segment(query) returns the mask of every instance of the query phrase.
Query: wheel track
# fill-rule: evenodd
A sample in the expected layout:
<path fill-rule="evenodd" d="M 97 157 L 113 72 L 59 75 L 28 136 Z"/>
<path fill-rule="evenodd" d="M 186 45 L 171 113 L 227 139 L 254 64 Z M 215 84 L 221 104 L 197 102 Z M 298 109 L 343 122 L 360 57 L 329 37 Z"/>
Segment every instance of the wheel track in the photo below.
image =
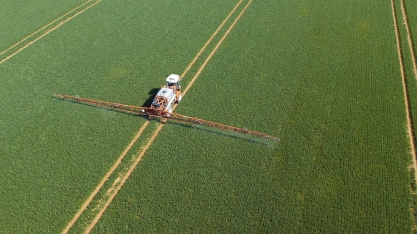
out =
<path fill-rule="evenodd" d="M 126 155 L 142 134 L 144 130 L 148 127 L 150 121 L 148 120 L 141 128 L 113 165 L 93 191 L 77 212 L 70 221 L 62 232 L 63 233 L 68 233 L 80 217 L 83 214 L 109 178 L 119 166 Z M 132 165 L 127 172 L 127 178 L 123 177 L 122 183 L 113 183 L 118 187 L 116 190 L 115 186 L 110 187 L 106 193 L 107 195 L 111 191 L 116 191 L 113 196 L 111 194 L 110 199 L 106 200 L 106 203 L 102 206 L 103 201 L 99 201 L 98 205 L 95 209 L 98 207 L 102 208 L 99 213 L 99 217 L 96 216 L 93 222 L 95 221 L 94 225 L 90 225 L 87 229 L 88 233 L 93 228 L 101 216 L 104 211 L 111 202 L 116 194 L 120 190 L 119 186 L 121 187 L 130 175 L 133 170 L 137 165 L 149 147 L 164 125 L 160 125 L 152 136 L 146 145 L 142 148 L 141 153 L 137 156 Z M 243 1 L 244 0 L 240 0 L 230 12 L 206 42 L 193 59 L 181 75 L 181 78 L 186 77 L 185 76 L 194 65 L 201 55 L 230 18 Z M 186 87 L 189 88 L 198 76 L 194 76 L 192 82 Z M 215 49 L 219 48 L 219 42 Z M 210 58 L 214 53 L 212 51 Z M 207 58 L 204 64 L 207 64 Z M 224 40 L 225 36 L 223 36 L 222 41 Z M 116 179 L 116 180 L 120 179 L 120 176 Z M 230 28 L 227 33 L 227 35 L 230 31 Z M 176 105 L 172 108 L 175 109 Z"/>
<path fill-rule="evenodd" d="M 413 66 L 413 68 L 415 79 L 417 79 L 417 73 L 416 54 L 414 48 L 414 42 L 413 42 L 411 30 L 408 22 L 408 18 L 404 0 L 401 0 L 401 8 L 404 24 L 407 32 L 407 36 L 409 48 L 411 54 L 411 58 Z"/>
<path fill-rule="evenodd" d="M 139 130 L 137 133 L 122 153 L 115 162 L 110 169 L 102 179 L 90 195 L 80 208 L 67 225 L 62 232 L 63 233 L 68 233 L 68 232 L 82 214 L 87 208 L 94 198 L 108 179 L 120 164 L 128 152 L 137 140 L 142 134 L 145 129 L 149 125 L 150 121 L 149 120 L 145 122 L 145 123 Z"/>
<path fill-rule="evenodd" d="M 120 182 L 117 186 L 117 188 L 112 190 L 113 192 L 109 198 L 94 219 L 87 228 L 84 233 L 87 234 L 91 232 L 102 216 L 115 197 L 136 167 L 160 132 L 164 126 L 164 124 L 160 124 L 152 136 L 137 156 L 134 162 L 129 169 Z M 198 71 L 188 85 L 182 95 L 185 96 L 188 91 L 199 76 L 220 46 L 236 24 L 239 20 L 243 14 L 252 2 L 252 0 L 249 1 L 228 29 L 209 55 L 201 66 Z M 172 110 L 174 110 L 179 105 L 175 105 Z"/>
<path fill-rule="evenodd" d="M 416 146 L 414 130 L 412 113 L 411 109 L 410 100 L 408 89 L 407 81 L 404 64 L 404 57 L 402 51 L 401 41 L 400 36 L 395 4 L 394 0 L 391 0 L 392 14 L 395 28 L 395 32 L 397 45 L 397 49 L 398 57 L 400 65 L 400 69 L 402 80 L 403 91 L 404 97 L 404 102 L 406 113 L 407 126 L 407 130 L 411 152 L 410 152 L 412 156 L 413 166 L 415 170 L 414 178 L 417 182 L 417 172 L 416 168 L 417 168 Z"/>
<path fill-rule="evenodd" d="M 63 15 L 52 21 L 40 29 L 27 36 L 0 53 L 0 55 L 2 55 L 10 51 L 16 47 L 21 44 L 25 44 L 23 46 L 18 49 L 0 60 L 0 65 L 8 60 L 28 47 L 44 37 L 45 36 L 54 31 L 66 23 L 74 18 L 92 7 L 98 3 L 102 1 L 103 0 L 99 0 L 93 1 L 89 0 L 72 9 Z M 64 18 L 67 16 L 77 10 L 83 6 L 88 3 L 93 3 L 83 8 L 73 15 L 67 18 Z M 27 44 L 22 43 L 25 42 L 25 41 L 39 33 L 40 33 L 40 35 L 26 43 Z M 56 23 L 58 24 L 54 26 L 52 28 L 48 29 L 47 28 Z M 46 29 L 47 29 L 45 32 L 41 32 Z"/>
<path fill-rule="evenodd" d="M 244 0 L 240 0 L 231 11 L 219 26 L 207 41 L 197 54 L 184 71 L 181 75 L 180 77 L 183 78 L 189 71 L 194 64 L 214 38 L 233 14 L 243 1 Z"/>
<path fill-rule="evenodd" d="M 62 18 L 71 13 L 77 9 L 88 3 L 92 1 L 93 0 L 88 0 L 83 3 L 75 7 L 64 14 L 55 19 L 46 25 L 34 32 L 30 34 L 24 38 L 14 44 L 1 52 L 0 51 L 0 55 L 1 55 L 12 49 L 24 41 L 33 36 L 44 29 L 51 25 Z"/>

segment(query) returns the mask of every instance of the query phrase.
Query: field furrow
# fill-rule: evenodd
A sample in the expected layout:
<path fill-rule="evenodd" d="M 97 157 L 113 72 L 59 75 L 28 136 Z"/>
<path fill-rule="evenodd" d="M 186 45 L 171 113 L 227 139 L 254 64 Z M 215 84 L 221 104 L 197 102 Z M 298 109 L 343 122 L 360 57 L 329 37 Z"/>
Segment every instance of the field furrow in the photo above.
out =
<path fill-rule="evenodd" d="M 369 232 L 374 233 L 410 232 L 412 228 L 408 166 L 411 158 L 407 133 L 407 119 L 390 2 L 332 2 L 254 1 L 236 27 L 224 42 L 188 93 L 176 112 L 237 126 L 243 126 L 281 136 L 279 144 L 260 144 L 228 134 L 168 123 L 110 206 L 93 231 L 98 232 L 214 232 L 246 233 L 251 232 L 309 233 Z"/>
<path fill-rule="evenodd" d="M 9 211 L 0 217 L 1 232 L 41 232 L 42 227 L 55 232 L 63 229 L 114 163 L 146 120 L 141 118 L 109 112 L 99 109 L 56 102 L 50 95 L 57 92 L 72 93 L 99 99 L 119 101 L 123 103 L 140 105 L 149 98 L 148 92 L 159 85 L 167 72 L 178 72 L 178 67 L 186 67 L 237 2 L 214 4 L 204 1 L 197 1 L 187 5 L 183 15 L 178 15 L 167 22 L 165 11 L 170 10 L 178 11 L 185 8 L 184 2 L 167 6 L 164 1 L 153 4 L 145 4 L 132 1 L 123 5 L 103 1 L 95 7 L 73 19 L 73 23 L 63 25 L 58 32 L 42 38 L 22 52 L 23 56 L 18 56 L 1 64 L 3 85 L 0 89 L 3 96 L 0 106 L 2 112 L 0 123 L 3 130 L 0 134 L 1 163 L 2 200 L 0 203 L 1 209 Z M 165 60 L 175 54 L 182 54 L 174 60 Z M 184 25 L 191 18 L 195 19 L 192 25 Z M 135 146 L 131 149 L 135 153 L 140 149 Z M 26 225 L 14 225 L 17 222 Z M 32 199 L 34 197 L 45 199 Z"/>
<path fill-rule="evenodd" d="M 35 32 L 56 19 L 62 17 L 70 11 L 81 6 L 92 0 L 71 0 L 58 4 L 54 1 L 42 0 L 36 2 L 28 2 L 24 0 L 5 0 L 0 10 L 0 18 L 2 23 L 0 25 L 0 33 L 1 37 L 0 44 L 0 51 L 4 51 L 20 40 Z"/>
<path fill-rule="evenodd" d="M 7 233 L 191 233 L 409 233 L 416 230 L 417 214 L 415 136 L 417 96 L 415 37 L 417 26 L 416 1 L 408 0 L 377 1 L 239 0 L 230 1 L 198 0 L 111 1 L 89 0 L 47 1 L 5 0 L 0 11 L 0 95 L 0 216 L 0 233 Z M 50 97 L 56 92 L 138 106 L 149 104 L 167 75 L 172 73 L 181 74 L 184 99 L 174 107 L 176 113 L 279 136 L 281 141 L 275 142 L 207 127 L 154 120 L 60 100 Z"/>
<path fill-rule="evenodd" d="M 407 35 L 408 46 L 410 51 L 410 56 L 412 61 L 414 76 L 415 79 L 417 79 L 417 66 L 416 57 L 415 48 L 411 31 L 409 24 L 408 14 L 406 9 L 404 0 L 401 0 L 401 9 L 403 21 L 404 24 L 406 29 Z"/>
<path fill-rule="evenodd" d="M 413 167 L 415 172 L 414 179 L 417 182 L 417 170 L 416 172 L 417 165 L 416 144 L 415 146 L 416 139 L 415 139 L 413 119 L 412 110 L 410 103 L 410 98 L 407 78 L 405 69 L 404 64 L 403 48 L 401 44 L 401 40 L 399 31 L 399 27 L 397 19 L 396 8 L 394 0 L 391 1 L 393 18 L 395 28 L 395 32 L 397 44 L 397 48 L 398 58 L 400 70 L 402 80 L 404 99 L 404 104 L 406 112 L 407 126 L 407 130 L 408 136 L 410 143 L 410 152 L 412 156 Z M 406 17 L 404 9 L 403 1 L 401 0 L 401 8 L 404 20 L 406 20 Z M 408 24 L 406 24 L 407 32 L 408 36 L 408 40 L 410 39 L 410 35 L 408 29 Z"/>
<path fill-rule="evenodd" d="M 88 0 L 82 4 L 72 9 L 61 16 L 52 21 L 38 30 L 25 37 L 6 49 L 0 52 L 0 65 L 6 61 L 26 48 L 58 28 L 72 19 L 90 8 L 102 0 Z"/>
<path fill-rule="evenodd" d="M 120 189 L 121 188 L 144 155 L 164 125 L 159 126 L 148 142 L 144 145 L 139 153 L 132 160 L 132 165 L 124 165 L 125 169 L 119 169 L 119 173 L 118 176 L 111 185 L 106 187 L 107 191 L 102 197 L 95 198 L 96 196 L 103 187 L 110 177 L 120 166 L 124 157 L 136 141 L 143 131 L 147 127 L 148 121 L 141 128 L 138 133 L 119 158 L 98 185 L 89 197 L 63 231 L 63 233 L 67 233 L 74 225 L 83 213 L 86 212 L 84 216 L 91 217 L 83 219 L 82 226 L 85 226 L 85 232 L 88 233 L 92 230 Z M 183 93 L 184 97 L 187 92 L 216 51 L 252 1 L 249 1 L 237 16 L 236 18 L 218 42 L 199 69 L 197 73 L 188 84 Z M 182 77 L 184 77 L 200 57 L 207 47 L 236 11 L 243 1 L 240 0 L 210 37 L 194 58 L 187 67 L 182 74 Z M 90 206 L 94 198 L 97 200 L 95 206 Z M 89 206 L 92 207 L 87 212 L 86 210 Z M 172 108 L 175 110 L 176 106 Z"/>
<path fill-rule="evenodd" d="M 398 24 L 400 39 L 402 45 L 402 68 L 404 69 L 403 74 L 406 78 L 407 88 L 409 96 L 409 103 L 410 107 L 409 111 L 413 127 L 417 124 L 415 116 L 417 112 L 417 91 L 416 66 L 415 43 L 413 35 L 417 29 L 417 14 L 410 9 L 417 7 L 417 3 L 413 1 L 405 1 L 401 0 L 396 3 L 397 7 L 397 15 L 402 15 L 397 21 L 402 23 Z M 414 233 L 417 229 L 417 209 L 416 180 L 416 171 L 415 158 L 413 158 L 412 163 L 413 166 L 410 166 L 410 186 L 412 193 L 412 201 L 410 205 L 410 208 L 413 214 L 413 219 L 414 223 L 413 228 Z M 416 144 L 415 139 L 414 140 L 414 144 Z"/>
<path fill-rule="evenodd" d="M 150 122 L 151 121 L 148 121 L 144 123 L 135 136 L 115 162 L 94 190 L 80 208 L 74 216 L 70 221 L 62 232 L 63 233 L 67 233 L 70 229 L 75 223 L 81 215 L 84 212 L 95 197 L 99 191 L 100 191 L 104 184 L 109 178 L 121 163 L 123 159 L 142 134 L 143 132 Z"/>
<path fill-rule="evenodd" d="M 87 227 L 85 231 L 86 233 L 90 233 L 115 197 L 129 177 L 149 148 L 162 129 L 164 125 L 160 125 L 146 144 L 141 150 L 138 154 L 136 158 L 133 163 L 125 173 L 117 178 L 121 180 L 117 183 L 117 187 L 111 188 L 107 198 L 104 205 L 100 209 L 97 214 L 91 222 Z M 182 93 L 184 97 L 193 84 L 196 80 L 219 47 L 238 21 L 252 1 L 250 0 L 245 6 L 221 38 L 199 69 Z M 209 39 L 208 42 L 210 42 L 213 38 L 228 20 L 237 8 L 243 1 L 239 1 L 222 23 Z M 203 47 L 203 49 L 198 52 L 195 58 L 190 64 L 194 64 L 196 60 L 195 59 L 199 57 L 206 47 L 207 43 Z M 191 67 L 189 65 L 183 73 L 183 74 L 187 72 Z M 176 109 L 177 105 L 174 104 L 173 111 Z"/>

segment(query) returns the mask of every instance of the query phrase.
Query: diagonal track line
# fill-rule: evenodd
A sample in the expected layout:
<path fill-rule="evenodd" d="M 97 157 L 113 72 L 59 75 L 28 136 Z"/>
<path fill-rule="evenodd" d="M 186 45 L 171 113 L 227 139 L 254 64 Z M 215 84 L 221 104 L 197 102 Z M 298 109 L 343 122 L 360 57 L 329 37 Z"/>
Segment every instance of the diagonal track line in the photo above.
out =
<path fill-rule="evenodd" d="M 118 185 L 116 189 L 113 190 L 113 192 L 108 199 L 105 204 L 100 210 L 94 219 L 90 224 L 85 231 L 85 233 L 90 233 L 97 223 L 118 192 L 127 180 L 142 158 L 160 132 L 164 126 L 164 124 L 160 124 L 148 142 L 138 155 L 133 163 Z M 190 89 L 194 82 L 199 76 L 205 67 L 224 40 L 249 6 L 253 0 L 250 0 L 226 32 L 200 68 L 197 73 L 193 78 L 192 82 L 189 83 L 187 87 L 183 93 L 183 96 L 185 96 L 186 92 Z M 174 106 L 173 109 L 174 110 L 176 106 Z"/>
<path fill-rule="evenodd" d="M 93 0 L 88 0 L 83 3 L 75 7 L 59 17 L 49 23 L 36 31 L 27 36 L 14 44 L 0 53 L 0 55 L 1 55 L 7 52 L 23 42 L 29 38 L 33 36 L 39 32 L 53 24 L 74 11 L 86 4 L 92 1 Z"/>
<path fill-rule="evenodd" d="M 141 135 L 148 125 L 149 125 L 150 121 L 149 120 L 145 122 L 145 123 L 139 130 L 135 136 L 113 165 L 93 191 L 84 203 L 70 221 L 62 232 L 63 233 L 67 233 L 86 209 L 91 202 L 94 198 L 95 196 L 100 190 L 104 184 L 119 165 L 130 149 Z"/>
<path fill-rule="evenodd" d="M 8 60 L 12 57 L 19 53 L 34 43 L 50 33 L 69 21 L 87 10 L 98 3 L 102 1 L 103 0 L 97 0 L 97 1 L 85 8 L 81 10 L 72 16 L 67 18 L 64 20 L 60 22 L 55 26 L 43 33 L 39 36 L 20 48 L 16 51 L 4 58 L 5 59 L 0 60 L 0 64 L 1 64 Z M 20 42 L 19 42 L 6 50 L 10 50 L 13 46 L 14 47 L 18 44 L 20 44 Z M 37 31 L 37 32 L 41 30 L 41 29 Z M 4 53 L 5 51 L 1 52 Z M 26 37 L 25 41 L 27 39 Z M 42 28 L 43 29 L 46 27 Z"/>
<path fill-rule="evenodd" d="M 412 38 L 412 36 L 408 21 L 407 14 L 405 6 L 404 0 L 401 0 L 401 8 L 403 19 L 407 33 L 407 36 L 409 48 L 411 55 L 412 62 L 413 66 L 414 75 L 417 80 L 417 71 L 416 54 L 414 48 L 414 44 Z"/>
<path fill-rule="evenodd" d="M 243 14 L 249 6 L 251 4 L 252 0 L 250 0 L 245 7 L 240 13 L 238 16 L 226 32 L 217 44 L 213 50 L 204 62 L 203 64 L 195 75 L 190 82 L 186 89 L 184 90 L 183 95 L 184 97 L 193 84 L 207 64 L 211 59 L 214 54 L 233 28 Z M 177 105 L 172 109 L 174 110 Z"/>
<path fill-rule="evenodd" d="M 130 175 L 136 167 L 157 136 L 162 129 L 164 125 L 162 124 L 157 127 L 157 128 L 147 143 L 142 149 L 138 156 L 136 158 L 134 162 L 129 168 L 127 172 L 123 177 L 118 185 L 113 191 L 110 195 L 103 207 L 100 210 L 93 220 L 87 228 L 84 233 L 90 233 L 91 231 L 95 226 L 103 214 L 114 198 L 125 182 L 126 182 Z"/>
<path fill-rule="evenodd" d="M 105 183 L 113 173 L 120 164 L 127 153 L 136 142 L 148 125 L 149 125 L 150 121 L 147 121 L 141 128 L 113 165 L 93 191 L 77 212 L 65 228 L 62 233 L 68 233 L 68 232 L 94 199 L 94 198 L 101 189 Z M 182 78 L 185 76 L 208 46 L 221 29 L 223 28 L 225 24 L 244 0 L 240 0 L 223 21 L 203 46 L 184 71 L 181 76 Z M 159 133 L 160 129 L 159 130 L 160 126 L 155 130 Z"/>
<path fill-rule="evenodd" d="M 412 121 L 412 115 L 407 84 L 407 79 L 405 73 L 404 61 L 401 44 L 401 41 L 399 33 L 399 29 L 397 19 L 397 15 L 395 9 L 396 9 L 395 5 L 394 0 L 391 0 L 392 13 L 394 22 L 396 39 L 397 45 L 397 50 L 400 67 L 400 71 L 401 73 L 403 90 L 404 98 L 404 102 L 406 114 L 407 124 L 407 130 L 409 141 L 413 164 L 414 169 L 417 169 L 417 164 L 415 140 L 414 129 Z M 417 170 L 415 170 L 414 178 L 417 182 Z"/>
<path fill-rule="evenodd" d="M 207 41 L 194 58 L 181 75 L 180 77 L 183 78 L 188 72 L 195 63 L 200 56 L 205 50 L 208 45 L 210 44 L 213 39 L 218 33 L 231 16 L 236 10 L 242 2 L 244 0 L 240 0 L 232 10 L 229 14 L 219 26 L 216 30 Z"/>

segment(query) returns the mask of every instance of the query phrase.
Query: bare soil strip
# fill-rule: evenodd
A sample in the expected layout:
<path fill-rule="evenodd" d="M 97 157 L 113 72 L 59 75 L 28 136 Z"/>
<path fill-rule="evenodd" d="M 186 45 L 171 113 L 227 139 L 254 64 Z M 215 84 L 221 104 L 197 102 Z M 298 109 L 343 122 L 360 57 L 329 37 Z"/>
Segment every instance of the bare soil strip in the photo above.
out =
<path fill-rule="evenodd" d="M 402 80 L 404 99 L 405 108 L 406 112 L 407 126 L 408 137 L 410 142 L 411 152 L 413 163 L 414 169 L 417 169 L 415 140 L 413 123 L 412 122 L 412 116 L 408 90 L 403 58 L 402 50 L 398 26 L 397 17 L 395 9 L 395 5 L 394 0 L 391 0 L 392 13 L 394 22 L 397 45 L 398 58 L 400 65 L 400 69 Z M 417 170 L 415 170 L 415 179 L 417 182 Z"/>
<path fill-rule="evenodd" d="M 10 55 L 1 60 L 0 59 L 0 64 L 4 63 L 6 61 L 15 55 L 19 53 L 23 50 L 42 38 L 58 28 L 67 22 L 79 15 L 98 3 L 102 1 L 103 0 L 99 0 L 97 1 L 85 8 L 81 10 L 72 16 L 67 18 L 64 20 L 60 22 L 55 26 L 43 33 L 41 35 L 29 42 L 25 45 Z"/>
<path fill-rule="evenodd" d="M 14 44 L 8 48 L 1 52 L 0 51 L 0 55 L 1 55 L 12 49 L 21 43 L 39 32 L 48 27 L 59 20 L 76 10 L 86 4 L 92 1 L 93 0 L 88 0 L 72 9 L 67 12 L 49 23 L 36 31 L 27 36 Z"/>
<path fill-rule="evenodd" d="M 416 54 L 414 48 L 414 43 L 412 39 L 412 36 L 408 21 L 407 12 L 405 8 L 405 5 L 404 0 L 401 0 L 401 7 L 403 19 L 407 33 L 408 42 L 411 55 L 411 59 L 412 59 L 414 75 L 417 80 L 417 69 L 416 58 Z"/>
<path fill-rule="evenodd" d="M 120 164 L 127 153 L 141 135 L 148 125 L 150 121 L 147 121 L 140 129 L 136 135 L 132 140 L 110 169 L 84 203 L 74 216 L 71 221 L 67 224 L 66 228 L 61 233 L 68 233 L 68 232 L 83 213 L 103 186 L 104 184 L 117 168 Z M 240 0 L 237 4 L 228 15 L 225 19 L 211 36 L 187 67 L 183 73 L 182 72 L 181 79 L 185 76 L 197 60 L 221 29 L 242 2 L 244 0 Z M 151 140 L 148 146 L 142 149 L 143 153 L 145 153 L 147 149 L 153 141 L 151 136 Z M 108 205 L 104 205 L 103 214 L 104 212 Z M 114 191 L 113 187 L 108 190 L 110 191 Z M 140 157 L 139 162 L 142 156 L 139 153 L 138 157 Z M 106 200 L 111 202 L 113 198 Z M 155 131 L 159 133 L 159 128 Z M 137 163 L 133 167 L 134 168 L 136 167 Z M 92 228 L 96 225 L 94 224 L 91 228 Z M 125 183 L 123 182 L 120 187 Z M 131 172 L 127 174 L 129 176 Z M 101 214 L 97 220 L 101 217 Z M 118 193 L 116 192 L 114 196 Z"/>
<path fill-rule="evenodd" d="M 110 196 L 104 205 L 94 219 L 87 228 L 84 233 L 90 233 L 102 216 L 118 192 L 127 180 L 140 161 L 155 139 L 164 126 L 163 124 L 160 124 L 148 142 L 142 149 L 138 155 L 136 159 L 129 169 L 120 182 L 117 187 Z M 185 96 L 186 92 L 190 89 L 194 82 L 198 77 L 219 47 L 230 32 L 246 10 L 249 6 L 253 0 L 250 0 L 223 36 L 216 46 L 202 65 L 195 76 L 194 76 L 192 80 L 188 85 L 182 95 Z M 172 108 L 175 109 L 177 105 Z"/>
<path fill-rule="evenodd" d="M 194 58 L 181 75 L 181 79 L 185 76 L 197 60 L 200 56 L 205 50 L 208 45 L 210 44 L 213 39 L 218 33 L 231 16 L 242 2 L 244 0 L 240 0 L 237 4 L 232 10 L 229 14 L 219 26 L 216 30 L 207 41 Z"/>
<path fill-rule="evenodd" d="M 119 165 L 128 152 L 141 135 L 148 125 L 149 125 L 150 121 L 149 120 L 144 123 L 144 124 L 139 130 L 137 133 L 113 165 L 93 191 L 81 207 L 73 217 L 62 232 L 63 233 L 68 233 L 68 232 L 81 215 L 86 209 L 96 195 L 100 190 L 104 184 Z"/>

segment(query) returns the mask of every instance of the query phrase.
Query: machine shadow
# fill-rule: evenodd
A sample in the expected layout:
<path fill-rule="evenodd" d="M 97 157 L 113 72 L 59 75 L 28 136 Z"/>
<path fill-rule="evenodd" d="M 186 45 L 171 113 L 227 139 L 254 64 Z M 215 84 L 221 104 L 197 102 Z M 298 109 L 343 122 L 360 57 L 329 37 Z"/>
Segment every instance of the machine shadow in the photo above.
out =
<path fill-rule="evenodd" d="M 147 100 L 145 100 L 145 101 L 142 105 L 142 107 L 150 107 L 156 95 L 160 89 L 161 88 L 154 88 L 148 92 L 149 96 Z"/>

